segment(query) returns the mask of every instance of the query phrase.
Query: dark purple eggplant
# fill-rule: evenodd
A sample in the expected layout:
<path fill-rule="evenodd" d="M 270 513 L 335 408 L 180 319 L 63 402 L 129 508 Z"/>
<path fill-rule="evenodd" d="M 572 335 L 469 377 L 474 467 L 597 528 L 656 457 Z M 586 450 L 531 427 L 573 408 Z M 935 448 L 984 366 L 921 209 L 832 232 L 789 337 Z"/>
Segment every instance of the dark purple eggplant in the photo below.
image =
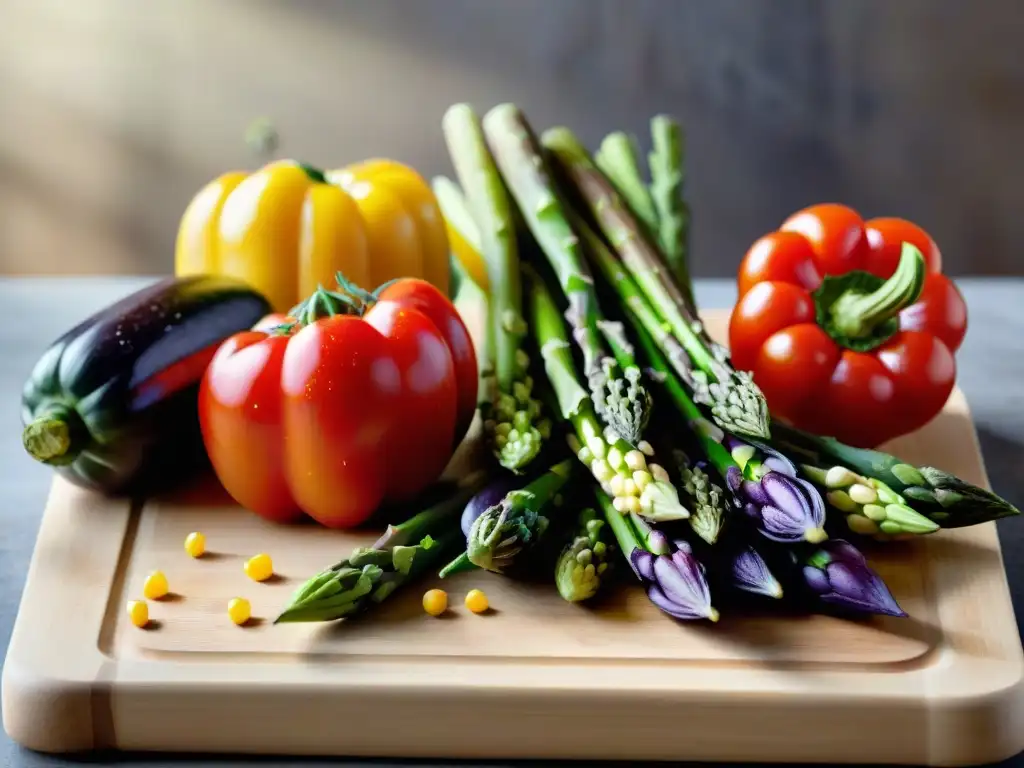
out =
<path fill-rule="evenodd" d="M 523 488 L 526 484 L 522 477 L 518 477 L 510 472 L 503 472 L 471 498 L 464 508 L 461 518 L 461 528 L 464 536 L 468 539 L 473 524 L 480 515 L 489 508 L 501 502 L 505 495 L 511 491 Z"/>
<path fill-rule="evenodd" d="M 24 386 L 22 398 L 23 444 L 28 454 L 76 484 L 115 496 L 156 491 L 206 464 L 197 411 L 198 387 L 208 363 L 221 343 L 235 333 L 252 327 L 271 310 L 265 298 L 242 282 L 220 276 L 204 275 L 161 280 L 92 315 L 56 340 L 40 358 Z"/>

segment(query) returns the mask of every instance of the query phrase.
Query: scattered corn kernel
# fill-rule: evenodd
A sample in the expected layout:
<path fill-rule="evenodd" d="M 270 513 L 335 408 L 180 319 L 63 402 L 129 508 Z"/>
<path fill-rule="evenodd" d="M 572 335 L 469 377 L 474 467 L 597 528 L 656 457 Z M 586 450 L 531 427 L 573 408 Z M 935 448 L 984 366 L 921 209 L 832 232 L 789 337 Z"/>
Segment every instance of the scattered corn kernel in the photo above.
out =
<path fill-rule="evenodd" d="M 157 600 L 166 596 L 169 591 L 169 586 L 168 581 L 163 571 L 155 570 L 148 575 L 144 582 L 143 591 L 145 598 L 153 600 Z"/>
<path fill-rule="evenodd" d="M 489 602 L 487 597 L 482 590 L 474 589 L 467 593 L 465 600 L 465 605 L 471 612 L 479 614 L 488 610 L 489 606 Z"/>
<path fill-rule="evenodd" d="M 247 560 L 244 565 L 244 571 L 249 578 L 255 581 L 260 582 L 264 581 L 273 575 L 273 564 L 270 556 L 265 553 L 260 553 Z"/>
<path fill-rule="evenodd" d="M 196 558 L 201 557 L 205 551 L 205 536 L 200 532 L 192 532 L 186 537 L 184 546 L 186 551 L 191 557 Z"/>
<path fill-rule="evenodd" d="M 234 598 L 229 601 L 227 611 L 229 617 L 233 623 L 240 626 L 246 623 L 251 617 L 251 606 L 249 601 L 244 598 Z"/>
<path fill-rule="evenodd" d="M 447 610 L 448 604 L 448 595 L 444 590 L 436 589 L 431 589 L 424 594 L 422 602 L 425 612 L 432 616 L 439 616 Z"/>
<path fill-rule="evenodd" d="M 145 627 L 149 622 L 149 613 L 147 603 L 143 600 L 135 600 L 127 602 L 127 610 L 130 620 L 134 626 L 141 628 Z"/>

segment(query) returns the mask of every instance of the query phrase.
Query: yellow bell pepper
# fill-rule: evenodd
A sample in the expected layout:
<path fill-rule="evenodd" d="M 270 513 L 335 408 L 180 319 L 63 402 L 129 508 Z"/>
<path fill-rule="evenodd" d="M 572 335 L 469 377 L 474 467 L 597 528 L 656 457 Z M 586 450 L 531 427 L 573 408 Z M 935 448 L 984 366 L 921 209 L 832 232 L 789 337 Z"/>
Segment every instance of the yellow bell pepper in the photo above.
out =
<path fill-rule="evenodd" d="M 351 281 L 369 291 L 397 277 L 423 277 L 447 294 L 449 281 L 447 230 L 431 188 L 413 169 L 391 160 L 371 160 L 324 173 L 290 160 L 274 162 L 253 173 L 229 172 L 209 183 L 192 200 L 181 218 L 175 252 L 175 275 L 182 276 L 205 273 L 221 274 L 240 278 L 265 295 L 276 312 L 286 312 L 321 285 L 332 288 L 336 272 L 340 271 Z"/>
<path fill-rule="evenodd" d="M 458 184 L 444 176 L 436 176 L 431 185 L 437 202 L 444 218 L 451 252 L 472 279 L 486 294 L 490 290 L 487 270 L 482 255 L 481 235 L 468 209 L 464 195 Z"/>

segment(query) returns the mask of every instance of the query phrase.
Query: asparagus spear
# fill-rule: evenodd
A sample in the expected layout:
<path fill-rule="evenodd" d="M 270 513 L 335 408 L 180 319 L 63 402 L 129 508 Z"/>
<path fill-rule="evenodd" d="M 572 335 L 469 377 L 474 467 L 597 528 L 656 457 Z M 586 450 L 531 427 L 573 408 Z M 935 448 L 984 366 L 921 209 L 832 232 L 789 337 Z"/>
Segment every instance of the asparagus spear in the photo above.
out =
<path fill-rule="evenodd" d="M 565 460 L 555 466 L 522 489 L 511 491 L 497 504 L 487 509 L 476 519 L 467 538 L 466 555 L 470 562 L 479 567 L 500 574 L 510 567 L 520 553 L 534 545 L 547 529 L 549 521 L 543 513 L 546 507 L 555 500 L 558 493 L 571 476 L 572 460 Z"/>
<path fill-rule="evenodd" d="M 623 132 L 614 132 L 604 138 L 594 156 L 595 163 L 613 185 L 618 193 L 625 201 L 635 216 L 643 225 L 648 235 L 653 241 L 657 241 L 659 230 L 658 214 L 650 192 L 643 178 L 638 161 L 638 151 L 634 139 Z"/>
<path fill-rule="evenodd" d="M 646 536 L 638 532 L 632 519 L 622 514 L 606 494 L 597 489 L 598 502 L 621 550 L 629 562 L 635 574 L 644 586 L 647 596 L 661 610 L 674 618 L 686 620 L 707 619 L 717 623 L 720 614 L 711 603 L 710 590 L 703 567 L 686 547 L 673 549 L 666 536 L 660 530 Z"/>
<path fill-rule="evenodd" d="M 692 514 L 688 521 L 693 532 L 708 544 L 716 543 L 725 523 L 728 511 L 728 503 L 725 491 L 713 481 L 706 469 L 706 464 L 702 461 L 692 462 L 685 452 L 677 449 L 674 454 L 685 493 L 691 503 Z"/>
<path fill-rule="evenodd" d="M 573 539 L 567 544 L 558 557 L 555 568 L 555 583 L 560 595 L 568 602 L 581 602 L 593 598 L 601 587 L 602 576 L 607 572 L 612 547 L 607 540 L 607 531 L 606 522 L 598 516 L 594 509 L 588 507 L 580 513 Z"/>
<path fill-rule="evenodd" d="M 656 314 L 663 319 L 690 357 L 694 370 L 692 377 L 696 400 L 709 406 L 714 420 L 726 431 L 762 438 L 769 437 L 769 416 L 764 397 L 748 373 L 735 371 L 722 362 L 723 351 L 711 342 L 701 322 L 666 269 L 656 248 L 646 241 L 636 220 L 608 181 L 594 165 L 585 149 L 567 128 L 555 128 L 543 133 L 542 142 L 556 158 L 565 175 L 570 178 L 604 234 Z"/>
<path fill-rule="evenodd" d="M 650 413 L 650 398 L 641 383 L 641 372 L 632 360 L 620 325 L 611 323 L 602 317 L 594 288 L 593 278 L 580 252 L 579 241 L 567 218 L 547 170 L 534 134 L 522 112 L 514 104 L 503 104 L 493 108 L 483 119 L 484 133 L 498 167 L 526 223 L 553 270 L 568 306 L 565 317 L 572 329 L 572 337 L 582 353 L 583 369 L 598 416 L 633 446 L 640 441 Z M 616 357 L 609 356 L 600 336 L 603 332 L 616 346 L 619 358 L 629 358 L 621 368 Z"/>
<path fill-rule="evenodd" d="M 857 534 L 866 535 L 882 540 L 893 538 L 906 538 L 935 532 L 941 528 L 938 524 L 913 509 L 905 499 L 880 480 L 860 475 L 843 466 L 833 466 L 827 469 L 803 463 L 800 468 L 801 472 L 824 491 L 826 500 L 832 508 L 843 514 L 850 530 Z"/>
<path fill-rule="evenodd" d="M 460 511 L 481 483 L 475 479 L 472 484 L 398 525 L 389 525 L 385 533 L 371 546 L 357 548 L 345 559 L 325 569 L 305 582 L 295 593 L 274 623 L 333 621 L 362 612 L 381 602 L 396 589 L 437 565 L 460 537 L 456 520 Z"/>
<path fill-rule="evenodd" d="M 449 108 L 443 118 L 443 129 L 450 156 L 466 196 L 469 209 L 478 229 L 490 287 L 487 352 L 494 357 L 495 385 L 481 403 L 486 435 L 500 464 L 512 471 L 521 472 L 537 456 L 551 426 L 542 416 L 540 403 L 531 395 L 533 382 L 528 373 L 529 359 L 522 347 L 527 330 L 522 315 L 522 299 L 515 229 L 508 198 L 483 137 L 480 121 L 469 105 L 458 104 Z"/>
<path fill-rule="evenodd" d="M 855 612 L 903 617 L 907 616 L 882 580 L 868 565 L 862 553 L 846 541 L 836 539 L 829 541 L 804 554 L 792 553 L 800 570 L 800 578 L 810 596 L 827 605 Z"/>
<path fill-rule="evenodd" d="M 659 228 L 659 244 L 678 287 L 689 308 L 694 306 L 688 262 L 688 247 L 690 215 L 683 196 L 684 174 L 684 141 L 683 132 L 679 124 L 669 116 L 657 115 L 651 121 L 653 151 L 648 155 L 651 180 L 651 196 L 658 216 Z"/>
<path fill-rule="evenodd" d="M 579 459 L 613 498 L 617 508 L 624 512 L 634 512 L 654 520 L 684 519 L 690 514 L 682 505 L 664 467 L 648 461 L 648 456 L 616 435 L 604 435 L 587 393 L 577 379 L 565 325 L 549 291 L 535 271 L 527 267 L 523 269 L 527 279 L 531 322 L 530 326 L 544 362 L 545 371 L 554 393 L 562 419 L 570 424 L 574 432 L 573 447 Z"/>
<path fill-rule="evenodd" d="M 789 454 L 803 457 L 807 464 L 817 467 L 840 467 L 877 482 L 876 491 L 883 487 L 900 496 L 916 510 L 943 528 L 963 527 L 1021 514 L 1017 508 L 990 491 L 967 482 L 942 470 L 928 466 L 917 466 L 881 451 L 848 446 L 832 438 L 816 436 L 781 424 L 780 433 L 772 443 Z"/>

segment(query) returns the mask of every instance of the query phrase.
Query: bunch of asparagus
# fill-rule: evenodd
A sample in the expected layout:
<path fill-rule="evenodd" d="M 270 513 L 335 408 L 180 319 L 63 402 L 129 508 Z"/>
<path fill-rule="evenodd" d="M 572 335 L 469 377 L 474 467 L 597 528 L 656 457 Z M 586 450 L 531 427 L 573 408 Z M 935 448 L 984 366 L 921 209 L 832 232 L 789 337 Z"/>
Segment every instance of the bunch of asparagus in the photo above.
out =
<path fill-rule="evenodd" d="M 720 606 L 743 594 L 767 601 L 795 600 L 812 610 L 899 616 L 906 615 L 858 547 L 859 542 L 905 539 L 1019 514 L 1007 501 L 936 468 L 915 466 L 885 453 L 852 447 L 772 421 L 763 396 L 747 373 L 733 369 L 727 351 L 711 340 L 699 318 L 689 275 L 689 210 L 685 202 L 683 133 L 677 122 L 663 114 L 652 119 L 648 183 L 640 166 L 636 140 L 618 131 L 606 137 L 593 157 L 567 128 L 553 128 L 538 136 L 515 104 L 498 105 L 480 119 L 470 106 L 459 103 L 444 115 L 443 129 L 457 179 L 436 178 L 433 186 L 447 222 L 483 257 L 490 289 L 482 290 L 452 257 L 460 294 L 486 304 L 487 336 L 481 355 L 481 410 L 495 466 L 489 484 L 478 481 L 398 526 L 368 550 L 360 550 L 303 585 L 279 621 L 321 621 L 357 613 L 454 554 L 440 575 L 478 568 L 510 576 L 545 574 L 567 602 L 592 600 L 615 573 L 632 573 L 656 607 L 675 619 L 718 621 Z M 614 569 L 617 549 L 630 568 Z M 454 511 L 471 495 L 460 522 Z"/>

